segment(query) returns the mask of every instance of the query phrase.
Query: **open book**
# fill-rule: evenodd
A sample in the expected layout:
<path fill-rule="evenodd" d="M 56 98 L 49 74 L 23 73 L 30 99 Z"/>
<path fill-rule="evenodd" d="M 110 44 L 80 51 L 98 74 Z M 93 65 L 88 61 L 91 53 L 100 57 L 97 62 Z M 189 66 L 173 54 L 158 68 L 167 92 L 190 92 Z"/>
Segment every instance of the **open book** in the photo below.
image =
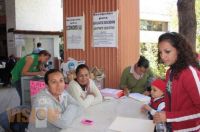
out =
<path fill-rule="evenodd" d="M 130 93 L 129 96 L 130 97 L 134 99 L 148 104 L 150 102 L 151 98 L 148 96 L 142 95 L 144 94 L 136 93 Z"/>

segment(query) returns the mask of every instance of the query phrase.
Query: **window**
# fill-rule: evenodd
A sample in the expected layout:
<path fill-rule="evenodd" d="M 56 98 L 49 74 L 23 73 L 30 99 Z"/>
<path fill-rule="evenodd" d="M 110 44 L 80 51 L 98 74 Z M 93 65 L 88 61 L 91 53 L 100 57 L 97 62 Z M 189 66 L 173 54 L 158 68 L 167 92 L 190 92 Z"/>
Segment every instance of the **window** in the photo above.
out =
<path fill-rule="evenodd" d="M 143 20 L 140 20 L 140 30 L 149 31 L 167 31 L 168 29 L 168 22 L 158 21 Z"/>

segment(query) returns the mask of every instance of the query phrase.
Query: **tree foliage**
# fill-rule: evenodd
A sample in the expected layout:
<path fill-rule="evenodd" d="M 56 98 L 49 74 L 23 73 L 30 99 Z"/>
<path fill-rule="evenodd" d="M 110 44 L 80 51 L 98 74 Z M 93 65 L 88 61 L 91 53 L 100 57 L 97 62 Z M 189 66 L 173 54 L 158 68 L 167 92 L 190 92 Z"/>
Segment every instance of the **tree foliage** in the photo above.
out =
<path fill-rule="evenodd" d="M 141 54 L 150 61 L 150 65 L 151 69 L 156 76 L 159 77 L 164 78 L 165 76 L 166 71 L 167 67 L 162 64 L 158 64 L 157 61 L 157 57 L 158 51 L 157 44 L 155 43 L 142 43 L 140 47 L 141 48 L 140 51 Z"/>
<path fill-rule="evenodd" d="M 200 52 L 200 0 L 178 0 L 177 7 L 177 9 L 180 8 L 179 11 L 179 17 L 181 18 L 176 19 L 174 18 L 178 16 L 177 15 L 176 13 L 173 13 L 174 9 L 172 12 L 173 14 L 172 19 L 173 17 L 172 23 L 171 23 L 173 31 L 175 30 L 179 23 L 183 25 L 179 25 L 179 32 L 186 36 L 192 43 L 195 43 L 195 41 L 191 41 L 191 39 L 195 39 L 196 38 L 196 50 L 199 54 Z M 140 53 L 146 57 L 150 62 L 150 66 L 152 69 L 152 70 L 156 76 L 163 77 L 165 76 L 166 70 L 168 67 L 165 66 L 157 63 L 157 51 L 158 51 L 156 43 L 142 43 L 140 47 Z M 191 38 L 191 36 L 187 34 L 191 34 L 195 36 L 195 37 Z M 195 16 L 195 19 L 191 19 L 191 15 L 193 17 Z M 194 12 L 194 6 L 195 7 L 195 13 Z M 193 6 L 193 7 L 187 7 L 189 6 Z M 187 9 L 187 8 L 191 8 L 192 9 Z M 196 24 L 196 29 L 195 26 L 195 22 Z M 194 4 L 195 2 L 195 6 L 192 4 Z M 178 6 L 180 6 L 182 7 L 178 7 Z M 179 22 L 176 21 L 179 20 Z M 195 44 L 193 45 L 194 47 L 195 45 Z M 196 14 L 196 16 L 194 15 Z M 188 4 L 190 5 L 187 5 Z M 190 14 L 191 13 L 193 14 Z M 188 15 L 190 16 L 187 16 Z M 194 22 L 191 22 L 192 21 Z M 187 25 L 184 25 L 185 24 Z M 190 25 L 191 24 L 193 25 Z M 192 27 L 193 26 L 195 27 Z"/>

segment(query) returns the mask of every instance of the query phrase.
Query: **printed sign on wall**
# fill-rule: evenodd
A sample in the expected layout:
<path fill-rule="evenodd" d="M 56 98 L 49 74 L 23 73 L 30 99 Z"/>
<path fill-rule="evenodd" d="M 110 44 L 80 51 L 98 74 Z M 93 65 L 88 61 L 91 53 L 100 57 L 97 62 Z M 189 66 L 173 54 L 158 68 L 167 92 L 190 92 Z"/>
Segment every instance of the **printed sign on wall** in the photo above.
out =
<path fill-rule="evenodd" d="M 84 36 L 85 38 L 84 33 L 85 33 L 84 26 L 84 16 L 79 16 L 81 17 L 67 17 L 66 26 L 67 24 L 67 31 L 66 35 L 67 34 L 66 38 L 67 42 L 67 49 L 83 49 L 84 51 Z"/>
<path fill-rule="evenodd" d="M 117 47 L 118 39 L 118 12 L 116 11 L 114 12 L 105 12 L 95 13 L 93 16 L 93 46 L 96 47 Z"/>

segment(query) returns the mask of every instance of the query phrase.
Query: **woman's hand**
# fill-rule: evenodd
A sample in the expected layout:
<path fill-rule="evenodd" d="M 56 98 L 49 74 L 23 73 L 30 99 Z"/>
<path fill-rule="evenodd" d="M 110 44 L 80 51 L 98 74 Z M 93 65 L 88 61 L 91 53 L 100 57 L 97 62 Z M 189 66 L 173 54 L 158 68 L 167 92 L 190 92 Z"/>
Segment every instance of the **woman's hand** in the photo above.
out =
<path fill-rule="evenodd" d="M 44 76 L 46 72 L 44 71 L 40 71 L 38 75 L 43 76 Z"/>
<path fill-rule="evenodd" d="M 149 91 L 145 91 L 143 94 L 147 96 L 150 96 L 151 93 Z"/>
<path fill-rule="evenodd" d="M 124 88 L 123 91 L 125 96 L 128 96 L 129 95 L 129 91 L 128 88 Z"/>
<path fill-rule="evenodd" d="M 93 93 L 91 92 L 88 92 L 87 95 L 91 95 L 95 97 L 97 96 Z"/>
<path fill-rule="evenodd" d="M 167 121 L 166 116 L 166 112 L 164 111 L 160 111 L 162 112 L 156 112 L 154 116 L 153 115 L 153 119 L 154 123 L 166 122 Z"/>
<path fill-rule="evenodd" d="M 57 109 L 49 108 L 48 111 L 48 120 L 51 122 L 53 122 L 57 120 L 58 118 L 59 120 L 60 115 L 60 111 Z"/>

